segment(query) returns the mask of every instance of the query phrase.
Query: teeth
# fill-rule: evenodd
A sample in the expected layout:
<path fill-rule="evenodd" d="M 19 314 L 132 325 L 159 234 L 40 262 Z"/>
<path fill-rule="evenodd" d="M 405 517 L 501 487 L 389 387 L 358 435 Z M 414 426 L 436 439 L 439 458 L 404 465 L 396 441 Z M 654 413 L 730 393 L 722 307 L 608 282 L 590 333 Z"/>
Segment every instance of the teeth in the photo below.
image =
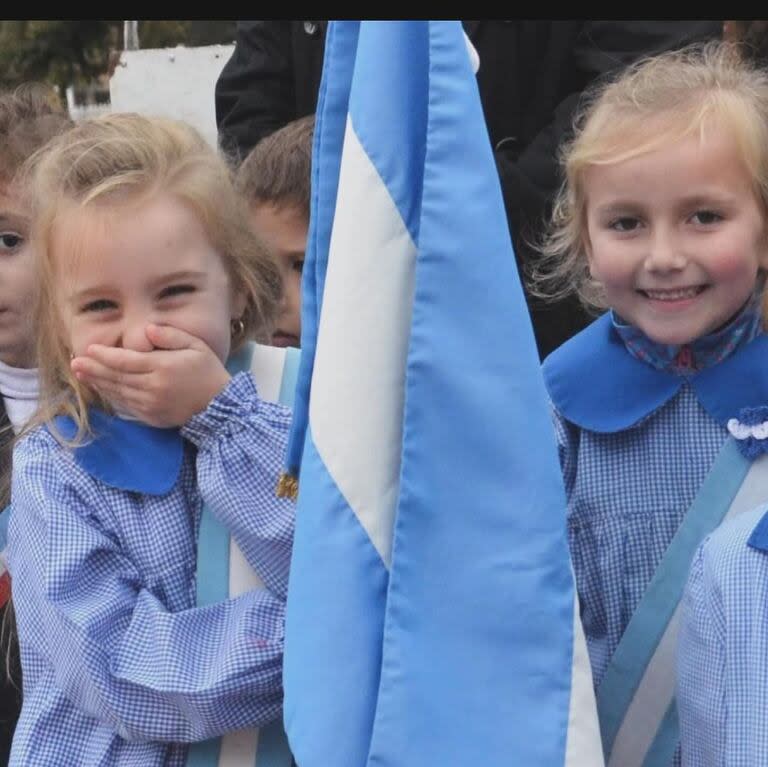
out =
<path fill-rule="evenodd" d="M 670 301 L 692 298 L 699 294 L 701 290 L 700 286 L 685 288 L 670 290 L 647 290 L 643 291 L 648 297 L 655 300 Z"/>

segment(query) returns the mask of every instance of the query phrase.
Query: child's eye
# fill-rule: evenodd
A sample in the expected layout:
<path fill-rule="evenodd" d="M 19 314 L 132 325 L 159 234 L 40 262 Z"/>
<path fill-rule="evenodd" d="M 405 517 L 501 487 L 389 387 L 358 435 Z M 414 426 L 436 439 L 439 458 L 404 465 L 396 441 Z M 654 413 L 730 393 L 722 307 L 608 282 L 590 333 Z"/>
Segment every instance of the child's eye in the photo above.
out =
<path fill-rule="evenodd" d="M 161 299 L 194 292 L 195 290 L 195 286 L 187 284 L 181 284 L 177 285 L 172 285 L 165 288 L 160 292 L 159 296 Z"/>
<path fill-rule="evenodd" d="M 0 251 L 14 251 L 19 249 L 24 242 L 24 238 L 20 235 L 14 232 L 0 232 Z"/>
<path fill-rule="evenodd" d="M 304 260 L 303 258 L 301 259 L 294 259 L 291 264 L 291 269 L 301 274 L 303 272 Z"/>
<path fill-rule="evenodd" d="M 632 232 L 639 228 L 641 222 L 637 218 L 629 216 L 625 216 L 612 220 L 609 224 L 609 228 L 610 228 L 618 232 Z"/>
<path fill-rule="evenodd" d="M 700 210 L 693 214 L 692 219 L 695 223 L 702 225 L 710 225 L 722 220 L 722 216 L 715 212 L 710 210 Z"/>
<path fill-rule="evenodd" d="M 86 304 L 82 307 L 81 312 L 105 312 L 116 308 L 117 304 L 113 301 L 105 299 L 97 299 Z"/>

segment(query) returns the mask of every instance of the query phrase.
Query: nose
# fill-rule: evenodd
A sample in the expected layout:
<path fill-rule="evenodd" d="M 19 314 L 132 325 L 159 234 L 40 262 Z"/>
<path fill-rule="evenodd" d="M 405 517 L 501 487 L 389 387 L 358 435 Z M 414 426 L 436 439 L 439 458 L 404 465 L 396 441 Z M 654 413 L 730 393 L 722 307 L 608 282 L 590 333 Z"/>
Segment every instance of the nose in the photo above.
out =
<path fill-rule="evenodd" d="M 666 229 L 660 228 L 654 232 L 650 240 L 648 253 L 645 262 L 645 267 L 648 271 L 663 272 L 679 271 L 685 268 L 687 261 L 683 246 L 673 232 Z"/>
<path fill-rule="evenodd" d="M 135 351 L 152 351 L 154 347 L 147 337 L 146 332 L 146 328 L 153 320 L 142 313 L 136 315 L 124 317 L 120 330 L 120 334 L 116 346 Z"/>

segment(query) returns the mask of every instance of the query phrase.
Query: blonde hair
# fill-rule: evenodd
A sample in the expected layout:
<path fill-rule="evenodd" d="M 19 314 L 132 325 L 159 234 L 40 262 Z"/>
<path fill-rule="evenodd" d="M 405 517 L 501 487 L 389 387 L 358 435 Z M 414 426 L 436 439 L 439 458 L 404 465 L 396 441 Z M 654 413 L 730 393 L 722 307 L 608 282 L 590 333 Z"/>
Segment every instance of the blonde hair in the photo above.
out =
<path fill-rule="evenodd" d="M 745 61 L 736 45 L 711 42 L 641 60 L 627 69 L 614 81 L 597 88 L 587 99 L 575 121 L 574 136 L 560 149 L 564 181 L 555 201 L 548 231 L 539 248 L 542 256 L 529 272 L 531 291 L 539 297 L 557 300 L 575 292 L 588 310 L 607 309 L 601 285 L 591 278 L 586 251 L 586 197 L 584 185 L 585 171 L 591 166 L 620 163 L 667 146 L 688 136 L 698 134 L 702 141 L 709 126 L 725 127 L 733 133 L 747 169 L 752 175 L 755 192 L 764 207 L 768 209 L 768 73 Z"/>
<path fill-rule="evenodd" d="M 137 114 L 113 114 L 81 123 L 52 142 L 35 161 L 31 171 L 32 196 L 36 207 L 33 230 L 39 262 L 40 290 L 37 312 L 38 326 L 38 354 L 41 382 L 41 407 L 34 423 L 46 422 L 61 414 L 69 415 L 79 427 L 75 442 L 90 431 L 86 407 L 95 398 L 102 408 L 109 405 L 82 388 L 70 370 L 70 355 L 56 300 L 56 272 L 53 253 L 53 237 L 58 219 L 73 210 L 134 203 L 164 192 L 186 204 L 200 220 L 209 241 L 222 258 L 234 291 L 245 294 L 247 302 L 239 333 L 233 340 L 233 348 L 250 336 L 258 340 L 268 337 L 281 293 L 279 273 L 248 225 L 246 206 L 235 191 L 228 166 L 191 126 L 173 120 L 143 117 Z"/>

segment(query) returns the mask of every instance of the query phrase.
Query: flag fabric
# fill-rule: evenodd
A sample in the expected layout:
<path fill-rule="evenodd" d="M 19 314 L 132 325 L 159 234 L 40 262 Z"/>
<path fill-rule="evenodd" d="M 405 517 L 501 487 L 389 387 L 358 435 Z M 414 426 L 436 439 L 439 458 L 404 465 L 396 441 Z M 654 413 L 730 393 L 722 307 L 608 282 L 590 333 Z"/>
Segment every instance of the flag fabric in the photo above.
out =
<path fill-rule="evenodd" d="M 333 22 L 329 25 L 314 140 L 311 224 L 303 287 L 302 350 L 287 470 L 300 476 L 296 536 L 290 577 L 286 627 L 284 719 L 291 747 L 299 767 L 469 765 L 600 766 L 602 759 L 588 659 L 578 616 L 566 536 L 565 501 L 549 408 L 507 226 L 498 179 L 471 64 L 460 22 Z"/>

